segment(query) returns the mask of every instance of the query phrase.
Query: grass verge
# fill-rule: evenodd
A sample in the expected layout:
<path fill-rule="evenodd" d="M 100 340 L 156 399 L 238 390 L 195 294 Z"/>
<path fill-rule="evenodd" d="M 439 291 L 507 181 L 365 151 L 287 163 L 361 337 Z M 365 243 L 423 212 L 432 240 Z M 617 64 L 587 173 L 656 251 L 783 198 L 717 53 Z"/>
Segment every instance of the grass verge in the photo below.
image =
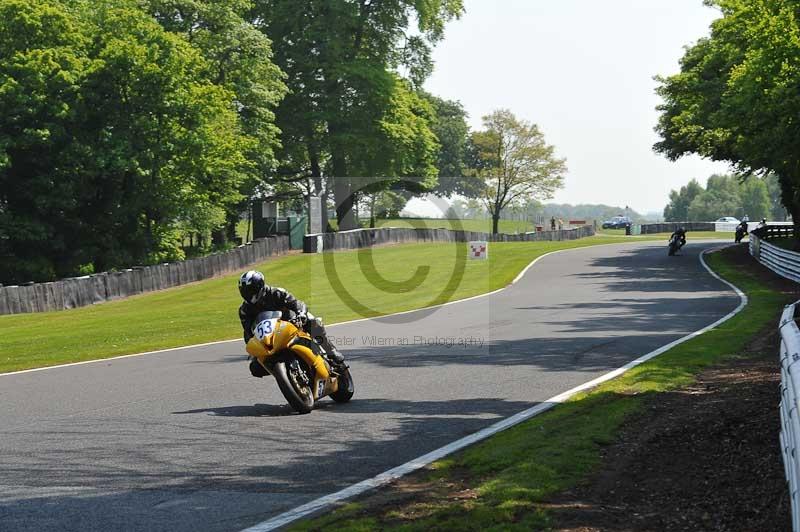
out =
<path fill-rule="evenodd" d="M 568 402 L 433 465 L 429 469 L 402 481 L 380 493 L 346 505 L 330 514 L 295 525 L 292 530 L 458 530 L 544 530 L 551 524 L 548 515 L 538 504 L 554 494 L 577 484 L 600 464 L 602 446 L 613 441 L 624 421 L 638 412 L 658 394 L 689 385 L 702 369 L 739 355 L 756 334 L 766 327 L 774 327 L 788 296 L 765 285 L 753 272 L 736 265 L 722 253 L 707 254 L 708 266 L 748 294 L 750 304 L 736 316 L 715 329 L 682 344 L 615 379 L 574 397 Z"/>
<path fill-rule="evenodd" d="M 0 316 L 0 373 L 234 338 L 242 334 L 236 311 L 240 302 L 236 284 L 238 273 L 228 276 L 103 304 L 57 312 Z M 329 254 L 336 272 L 350 294 L 378 314 L 398 312 L 470 297 L 506 286 L 533 259 L 552 251 L 619 242 L 630 242 L 624 238 L 592 238 L 561 242 L 491 243 L 489 261 L 467 261 L 460 282 L 451 292 L 443 293 L 442 289 L 452 278 L 457 261 L 455 244 L 415 244 Z M 320 255 L 305 254 L 277 258 L 253 267 L 263 271 L 269 282 L 286 288 L 308 303 L 312 311 L 332 323 L 363 317 L 363 313 L 353 310 L 331 282 L 331 270 Z M 420 275 L 412 276 L 420 268 Z"/>

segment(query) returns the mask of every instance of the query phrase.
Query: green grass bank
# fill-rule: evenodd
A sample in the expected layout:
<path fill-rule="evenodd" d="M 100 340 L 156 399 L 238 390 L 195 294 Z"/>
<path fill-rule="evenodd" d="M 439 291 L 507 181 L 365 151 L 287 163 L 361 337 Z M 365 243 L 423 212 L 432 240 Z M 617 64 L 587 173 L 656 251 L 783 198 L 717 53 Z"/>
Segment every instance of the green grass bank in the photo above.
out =
<path fill-rule="evenodd" d="M 393 530 L 412 531 L 435 530 L 542 530 L 551 525 L 549 517 L 537 504 L 552 495 L 577 484 L 600 464 L 602 446 L 613 441 L 624 421 L 639 412 L 660 393 L 689 385 L 701 370 L 732 357 L 740 357 L 748 343 L 765 327 L 775 327 L 783 305 L 790 301 L 788 296 L 764 285 L 752 271 L 739 267 L 722 252 L 706 255 L 709 266 L 748 294 L 749 304 L 741 313 L 713 330 L 682 344 L 615 379 L 574 397 L 566 403 L 433 465 L 403 485 L 391 487 L 381 493 L 346 505 L 330 514 L 294 525 L 292 530 Z"/>

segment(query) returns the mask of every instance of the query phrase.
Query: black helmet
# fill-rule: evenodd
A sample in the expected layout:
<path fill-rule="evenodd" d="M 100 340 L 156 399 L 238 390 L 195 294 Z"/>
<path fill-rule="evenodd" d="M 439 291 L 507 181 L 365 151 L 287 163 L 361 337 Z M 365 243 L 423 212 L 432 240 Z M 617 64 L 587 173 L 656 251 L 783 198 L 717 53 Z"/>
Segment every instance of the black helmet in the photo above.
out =
<path fill-rule="evenodd" d="M 768 222 L 767 221 L 767 219 L 766 218 L 762 218 L 761 222 L 764 223 Z"/>
<path fill-rule="evenodd" d="M 685 228 L 681 226 L 681 228 L 680 226 L 678 230 L 680 233 L 684 233 L 686 232 Z"/>
<path fill-rule="evenodd" d="M 240 277 L 238 285 L 240 294 L 245 301 L 254 304 L 263 296 L 266 290 L 265 278 L 261 272 L 252 270 L 245 273 Z"/>

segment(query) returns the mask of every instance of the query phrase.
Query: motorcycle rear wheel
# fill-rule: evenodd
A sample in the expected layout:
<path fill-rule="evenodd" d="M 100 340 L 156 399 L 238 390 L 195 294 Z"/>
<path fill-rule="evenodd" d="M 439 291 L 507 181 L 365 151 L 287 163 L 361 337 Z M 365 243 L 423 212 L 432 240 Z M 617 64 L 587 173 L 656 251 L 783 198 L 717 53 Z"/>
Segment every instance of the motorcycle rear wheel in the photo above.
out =
<path fill-rule="evenodd" d="M 293 357 L 286 357 L 285 359 L 275 363 L 273 374 L 283 395 L 293 409 L 301 414 L 307 414 L 313 409 L 314 403 L 313 393 L 310 386 L 303 383 L 301 375 L 296 375 L 297 371 L 304 371 L 308 380 L 308 371 L 299 360 Z M 295 362 L 298 367 L 293 367 Z"/>

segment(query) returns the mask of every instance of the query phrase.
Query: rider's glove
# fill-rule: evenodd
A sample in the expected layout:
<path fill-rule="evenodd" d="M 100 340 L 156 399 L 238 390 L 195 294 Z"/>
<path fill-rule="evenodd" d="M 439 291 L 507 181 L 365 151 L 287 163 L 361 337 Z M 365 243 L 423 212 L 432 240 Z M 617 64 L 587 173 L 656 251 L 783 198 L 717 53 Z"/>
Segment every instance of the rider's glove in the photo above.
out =
<path fill-rule="evenodd" d="M 304 328 L 308 320 L 308 317 L 306 313 L 299 313 L 297 314 L 296 314 L 293 320 L 298 327 L 300 328 Z"/>

